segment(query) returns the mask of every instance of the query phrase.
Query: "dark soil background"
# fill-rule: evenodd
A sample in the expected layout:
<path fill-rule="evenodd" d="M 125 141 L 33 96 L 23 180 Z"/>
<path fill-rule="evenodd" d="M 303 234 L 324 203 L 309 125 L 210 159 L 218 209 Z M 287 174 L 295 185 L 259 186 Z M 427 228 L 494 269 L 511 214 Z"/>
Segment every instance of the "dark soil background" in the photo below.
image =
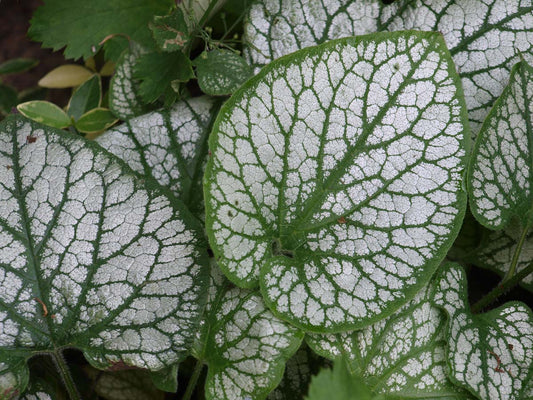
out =
<path fill-rule="evenodd" d="M 1 77 L 3 82 L 14 87 L 19 91 L 36 87 L 39 80 L 47 73 L 58 66 L 67 63 L 61 52 L 54 52 L 50 49 L 42 49 L 40 43 L 32 41 L 27 37 L 27 32 L 30 25 L 30 20 L 36 8 L 42 5 L 42 0 L 0 0 L 0 63 L 15 58 L 31 58 L 39 60 L 39 64 L 32 69 L 23 73 L 15 74 Z M 66 105 L 71 91 L 67 89 L 54 89 L 47 92 L 46 99 L 62 106 Z"/>

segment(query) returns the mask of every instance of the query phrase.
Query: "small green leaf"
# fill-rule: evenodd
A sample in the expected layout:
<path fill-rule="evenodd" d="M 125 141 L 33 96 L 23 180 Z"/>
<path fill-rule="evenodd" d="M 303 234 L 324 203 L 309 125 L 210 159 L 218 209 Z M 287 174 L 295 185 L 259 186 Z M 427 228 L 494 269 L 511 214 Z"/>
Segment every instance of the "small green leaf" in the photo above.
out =
<path fill-rule="evenodd" d="M 468 179 L 469 183 L 470 207 L 474 216 L 483 225 L 491 229 L 500 229 L 506 226 L 514 215 L 519 219 L 523 228 L 527 228 L 533 219 L 531 212 L 533 205 L 533 197 L 530 186 L 530 182 L 533 171 L 531 160 L 533 149 L 531 141 L 533 134 L 533 115 L 530 110 L 533 105 L 533 68 L 523 61 L 513 67 L 509 83 L 487 117 L 477 138 L 471 157 Z"/>
<path fill-rule="evenodd" d="M 306 341 L 314 351 L 323 356 L 332 360 L 342 357 L 347 362 L 352 374 L 360 378 L 364 384 L 376 395 L 382 395 L 386 398 L 409 399 L 433 399 L 438 398 L 469 399 L 469 395 L 455 386 L 447 377 L 445 351 L 445 331 L 446 321 L 445 314 L 432 304 L 436 283 L 432 281 L 428 286 L 420 291 L 414 299 L 405 305 L 392 316 L 358 331 L 327 335 L 309 334 Z"/>
<path fill-rule="evenodd" d="M 66 3 L 62 0 L 47 0 L 34 14 L 28 34 L 34 40 L 43 42 L 43 47 L 50 47 L 56 50 L 65 47 L 64 53 L 66 58 L 77 59 L 81 57 L 86 59 L 95 54 L 99 47 L 99 43 L 110 34 L 124 34 L 144 46 L 153 46 L 153 40 L 147 25 L 154 15 L 165 15 L 174 4 L 174 0 L 93 0 L 89 1 L 81 0 L 72 0 Z"/>
<path fill-rule="evenodd" d="M 36 100 L 19 104 L 17 107 L 18 111 L 25 116 L 37 122 L 56 128 L 64 128 L 71 125 L 71 120 L 67 113 L 53 103 L 46 101 Z"/>
<path fill-rule="evenodd" d="M 95 140 L 102 146 L 126 162 L 132 169 L 141 174 L 154 177 L 160 184 L 168 188 L 189 207 L 194 214 L 203 220 L 205 214 L 202 187 L 202 182 L 207 154 L 207 139 L 219 108 L 219 103 L 215 99 L 206 96 L 177 102 L 170 110 L 155 111 L 129 120 L 124 124 L 116 127 L 101 135 Z"/>
<path fill-rule="evenodd" d="M 101 108 L 96 108 L 89 111 L 84 114 L 75 122 L 75 126 L 78 131 L 85 133 L 94 133 L 103 131 L 115 124 L 118 120 L 115 116 L 109 109 Z"/>
<path fill-rule="evenodd" d="M 134 67 L 134 78 L 142 80 L 139 89 L 139 94 L 145 103 L 151 103 L 157 100 L 161 96 L 176 96 L 171 86 L 172 81 L 186 82 L 194 77 L 191 61 L 181 52 L 164 53 L 156 52 L 140 55 Z"/>
<path fill-rule="evenodd" d="M 467 389 L 481 400 L 495 399 L 509 399 L 522 400 L 529 399 L 528 387 L 533 377 L 533 314 L 527 306 L 519 302 L 508 303 L 501 307 L 484 314 L 474 315 L 470 312 L 465 274 L 460 266 L 453 264 L 447 264 L 437 274 L 436 281 L 438 285 L 435 294 L 435 303 L 445 309 L 449 317 L 448 327 L 445 334 L 448 350 L 447 354 L 450 380 Z"/>
<path fill-rule="evenodd" d="M 465 143 L 468 137 L 468 123 L 459 79 L 441 36 L 435 33 L 400 32 L 346 38 L 299 51 L 271 63 L 239 89 L 223 106 L 214 125 L 210 141 L 211 154 L 205 175 L 206 228 L 213 251 L 221 268 L 229 279 L 241 287 L 260 287 L 266 303 L 278 316 L 305 330 L 325 333 L 360 328 L 391 314 L 411 298 L 428 282 L 458 233 L 466 206 L 466 196 L 462 182 L 466 159 Z"/>
<path fill-rule="evenodd" d="M 160 50 L 168 52 L 179 51 L 183 49 L 185 45 L 189 42 L 190 38 L 188 33 L 189 29 L 186 23 L 185 18 L 181 9 L 177 7 L 170 16 L 156 16 L 150 26 L 154 38 Z"/>
<path fill-rule="evenodd" d="M 49 88 L 68 88 L 75 87 L 80 85 L 93 76 L 94 73 L 90 70 L 80 65 L 74 64 L 69 64 L 65 65 L 62 65 L 49 72 L 38 82 L 39 86 Z"/>
<path fill-rule="evenodd" d="M 18 73 L 23 72 L 32 68 L 38 65 L 39 61 L 34 59 L 22 58 L 15 59 L 9 60 L 0 64 L 0 75 Z"/>
<path fill-rule="evenodd" d="M 9 371 L 0 375 L 0 394 L 6 388 L 6 376 L 13 381 L 7 387 L 23 389 L 27 382 L 26 361 L 36 353 L 49 353 L 66 346 L 80 349 L 91 364 L 101 370 L 117 366 L 131 366 L 157 371 L 181 361 L 189 352 L 204 304 L 207 281 L 205 245 L 201 226 L 180 201 L 147 177 L 141 181 L 122 161 L 111 155 L 95 143 L 74 135 L 47 127 L 16 116 L 0 122 L 0 239 L 0 281 L 3 292 L 0 302 L 0 370 Z"/>
<path fill-rule="evenodd" d="M 417 30 L 438 32 L 442 33 L 461 76 L 469 114 L 474 134 L 478 131 L 492 104 L 502 91 L 513 64 L 517 62 L 521 54 L 533 60 L 533 20 L 531 16 L 533 5 L 530 0 L 430 0 L 398 0 L 386 5 L 382 0 L 329 0 L 321 1 L 261 0 L 252 5 L 245 20 L 244 53 L 251 65 L 262 66 L 279 57 L 308 46 L 312 46 L 333 39 L 382 31 Z"/>
<path fill-rule="evenodd" d="M 208 365 L 208 374 L 206 379 L 205 390 L 207 400 L 228 400 L 249 398 L 256 400 L 264 399 L 281 381 L 286 362 L 298 349 L 303 338 L 303 333 L 273 315 L 267 308 L 259 295 L 250 291 L 231 287 L 214 262 L 211 269 L 211 282 L 208 303 L 194 349 L 193 354 Z"/>
<path fill-rule="evenodd" d="M 18 95 L 17 91 L 10 86 L 4 84 L 0 82 L 0 113 L 7 114 L 11 112 L 12 108 L 18 104 Z"/>
<path fill-rule="evenodd" d="M 309 394 L 305 400 L 330 400 L 333 398 L 336 400 L 371 400 L 376 399 L 365 384 L 363 380 L 356 376 L 352 376 L 348 370 L 345 364 L 342 360 L 337 360 L 334 364 L 333 369 L 325 368 L 317 376 L 313 377 L 309 390 Z"/>
<path fill-rule="evenodd" d="M 177 392 L 178 388 L 178 364 L 174 364 L 168 367 L 167 367 L 160 370 L 151 372 L 150 375 L 152 382 L 155 387 L 161 391 L 169 392 L 173 393 Z"/>
<path fill-rule="evenodd" d="M 195 59 L 193 63 L 196 67 L 196 71 L 199 85 L 203 92 L 210 95 L 227 95 L 231 94 L 249 78 L 252 76 L 252 70 L 241 56 L 232 51 L 215 49 L 211 51 L 203 53 Z"/>
<path fill-rule="evenodd" d="M 97 75 L 94 76 L 81 85 L 74 93 L 69 102 L 68 109 L 68 113 L 73 119 L 77 120 L 85 113 L 100 106 L 100 104 L 102 97 L 102 90 L 100 77 Z"/>
<path fill-rule="evenodd" d="M 139 93 L 139 84 L 133 78 L 134 66 L 140 56 L 145 53 L 144 49 L 135 43 L 131 43 L 131 45 L 121 56 L 117 63 L 115 73 L 110 81 L 109 98 L 109 107 L 114 114 L 120 119 L 125 121 L 131 118 L 142 114 L 147 111 L 141 100 Z"/>

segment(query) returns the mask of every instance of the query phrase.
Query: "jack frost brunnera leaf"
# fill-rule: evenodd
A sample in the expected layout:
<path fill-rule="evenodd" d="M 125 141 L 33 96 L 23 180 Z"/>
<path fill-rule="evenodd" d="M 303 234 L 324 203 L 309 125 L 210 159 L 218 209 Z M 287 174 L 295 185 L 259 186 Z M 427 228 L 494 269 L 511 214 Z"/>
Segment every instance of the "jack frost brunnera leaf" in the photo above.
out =
<path fill-rule="evenodd" d="M 500 95 L 508 78 L 511 67 L 517 60 L 520 53 L 533 57 L 533 5 L 531 0 L 399 0 L 389 5 L 384 5 L 381 0 L 347 0 L 318 2 L 313 0 L 264 0 L 256 3 L 251 7 L 245 27 L 245 41 L 251 44 L 245 48 L 245 54 L 253 65 L 263 65 L 274 59 L 304 47 L 321 43 L 331 39 L 380 31 L 392 31 L 408 29 L 439 32 L 443 34 L 462 79 L 470 119 L 476 131 L 484 119 L 492 102 Z"/>
<path fill-rule="evenodd" d="M 440 34 L 403 32 L 343 39 L 300 51 L 272 63 L 244 85 L 223 107 L 215 123 L 210 141 L 212 156 L 209 160 L 205 180 L 207 230 L 212 248 L 223 271 L 233 282 L 243 287 L 256 287 L 259 282 L 266 302 L 277 315 L 306 330 L 326 332 L 358 328 L 388 315 L 415 294 L 429 279 L 455 238 L 464 214 L 466 198 L 462 186 L 468 130 L 459 80 Z"/>
<path fill-rule="evenodd" d="M 152 176 L 162 185 L 170 189 L 178 198 L 184 202 L 195 215 L 204 217 L 202 185 L 203 172 L 207 155 L 207 139 L 220 104 L 217 100 L 205 96 L 179 101 L 174 104 L 170 110 L 155 111 L 129 120 L 123 124 L 106 132 L 95 140 L 104 148 L 125 161 L 135 171 L 143 175 Z"/>
<path fill-rule="evenodd" d="M 436 275 L 437 287 L 434 299 L 435 303 L 445 309 L 448 315 L 448 325 L 446 336 L 448 343 L 448 364 L 452 381 L 467 389 L 482 400 L 496 400 L 503 399 L 512 400 L 529 399 L 528 386 L 533 378 L 533 315 L 527 306 L 519 302 L 508 303 L 501 307 L 481 315 L 472 315 L 469 307 L 465 273 L 457 264 L 448 264 Z"/>
<path fill-rule="evenodd" d="M 208 302 L 193 351 L 194 357 L 208 364 L 208 373 L 205 386 L 206 398 L 210 400 L 264 399 L 279 383 L 282 378 L 286 362 L 297 350 L 303 338 L 303 333 L 275 316 L 266 307 L 260 295 L 247 290 L 232 287 L 214 261 L 211 266 L 211 275 Z"/>
<path fill-rule="evenodd" d="M 491 229 L 500 229 L 507 225 L 513 215 L 520 219 L 523 229 L 530 223 L 533 201 L 530 184 L 532 173 L 532 159 L 533 145 L 531 141 L 533 134 L 533 69 L 523 60 L 513 68 L 509 84 L 490 112 L 477 138 L 471 158 L 469 172 L 469 186 L 470 202 L 472 213 L 480 223 Z"/>
<path fill-rule="evenodd" d="M 433 283 L 421 290 L 415 297 L 392 316 L 358 331 L 327 335 L 311 334 L 306 337 L 307 343 L 319 354 L 332 360 L 343 356 L 348 363 L 352 374 L 360 378 L 365 385 L 376 395 L 383 394 L 386 398 L 411 399 L 432 399 L 436 398 L 459 399 L 470 399 L 469 395 L 452 384 L 447 377 L 445 349 L 445 334 L 444 330 L 446 322 L 445 314 L 432 303 L 435 285 Z"/>
<path fill-rule="evenodd" d="M 448 343 L 448 363 L 450 370 L 450 379 L 470 391 L 482 400 L 514 400 L 529 399 L 530 395 L 528 386 L 533 379 L 533 316 L 531 310 L 521 302 L 508 303 L 501 307 L 481 315 L 473 315 L 469 309 L 465 274 L 462 268 L 454 264 L 449 264 L 437 273 L 437 288 L 434 299 L 435 303 L 444 308 L 449 316 L 446 336 Z"/>
<path fill-rule="evenodd" d="M 66 346 L 80 348 L 93 365 L 103 368 L 119 363 L 155 370 L 177 362 L 186 355 L 192 343 L 205 298 L 206 273 L 201 229 L 183 205 L 154 183 L 143 184 L 128 167 L 95 144 L 74 135 L 33 123 L 21 117 L 12 117 L 0 123 L 0 359 L 10 368 L 25 361 L 36 352 L 48 352 Z M 19 382 L 25 384 L 23 375 Z"/>

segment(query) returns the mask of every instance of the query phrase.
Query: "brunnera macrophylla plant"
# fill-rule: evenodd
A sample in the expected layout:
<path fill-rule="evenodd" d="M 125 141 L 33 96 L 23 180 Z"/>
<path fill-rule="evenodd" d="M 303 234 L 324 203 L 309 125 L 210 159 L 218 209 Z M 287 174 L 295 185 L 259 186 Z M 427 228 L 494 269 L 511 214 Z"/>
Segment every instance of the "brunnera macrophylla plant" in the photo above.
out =
<path fill-rule="evenodd" d="M 175 392 L 188 355 L 196 359 L 182 397 L 190 400 L 206 365 L 207 371 L 196 396 L 211 399 L 347 399 L 356 391 L 360 399 L 528 399 L 533 397 L 533 316 L 526 304 L 514 301 L 480 314 L 495 298 L 519 283 L 530 289 L 532 203 L 530 187 L 533 81 L 532 77 L 533 9 L 532 1 L 474 0 L 399 0 L 388 6 L 377 0 L 325 1 L 258 0 L 246 11 L 244 60 L 227 51 L 202 53 L 204 58 L 189 62 L 190 49 L 151 49 L 150 29 L 169 40 L 177 29 L 192 29 L 177 38 L 191 38 L 199 25 L 186 21 L 168 1 L 136 2 L 144 11 L 160 14 L 152 18 L 138 16 L 136 21 L 150 21 L 121 52 L 109 88 L 109 109 L 124 122 L 91 140 L 13 115 L 0 122 L 0 399 L 55 399 L 67 393 L 72 399 L 82 398 L 79 375 L 62 356 L 70 347 L 80 350 L 96 372 L 93 392 L 105 398 L 161 398 L 163 391 Z M 470 309 L 464 266 L 444 262 L 462 227 L 468 204 L 475 218 L 490 231 L 490 246 L 462 251 L 466 261 L 498 270 L 504 277 L 500 285 Z M 172 83 L 159 81 L 157 91 L 136 79 L 136 66 L 141 58 L 146 74 L 151 56 L 156 63 L 174 53 L 190 74 L 194 65 L 203 96 L 187 96 L 154 111 L 145 94 L 173 91 Z M 31 28 L 49 46 L 66 46 L 70 55 L 90 55 L 93 38 L 55 38 L 62 28 L 41 22 L 57 4 L 49 0 Z M 64 390 L 27 366 L 37 356 L 50 356 Z M 105 34 L 115 34 L 110 13 L 104 13 Z M 202 12 L 211 15 L 220 5 L 202 2 Z M 240 70 L 247 77 L 253 68 L 257 74 L 238 88 Z M 229 99 L 213 95 L 235 92 Z M 129 33 L 130 24 L 115 24 Z"/>

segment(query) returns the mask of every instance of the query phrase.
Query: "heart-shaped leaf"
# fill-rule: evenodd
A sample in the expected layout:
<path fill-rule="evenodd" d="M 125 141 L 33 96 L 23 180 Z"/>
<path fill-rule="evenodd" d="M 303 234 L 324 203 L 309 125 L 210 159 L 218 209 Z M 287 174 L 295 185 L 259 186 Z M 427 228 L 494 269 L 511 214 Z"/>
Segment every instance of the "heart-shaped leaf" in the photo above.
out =
<path fill-rule="evenodd" d="M 446 322 L 445 314 L 432 304 L 435 285 L 432 283 L 418 293 L 416 297 L 388 319 L 382 320 L 359 331 L 325 335 L 312 334 L 307 336 L 307 343 L 319 354 L 332 360 L 342 357 L 349 363 L 350 372 L 361 380 L 373 394 L 402 399 L 426 399 L 443 398 L 466 399 L 471 398 L 450 382 L 446 375 L 445 336 L 444 329 Z"/>
<path fill-rule="evenodd" d="M 473 214 L 480 223 L 491 229 L 500 229 L 507 225 L 513 215 L 519 219 L 523 228 L 527 227 L 533 218 L 530 211 L 533 204 L 530 182 L 532 173 L 531 156 L 533 149 L 530 139 L 533 135 L 533 117 L 531 111 L 533 104 L 533 69 L 523 60 L 513 68 L 509 84 L 490 112 L 478 136 L 471 158 L 469 173 L 470 205 Z"/>
<path fill-rule="evenodd" d="M 462 78 L 469 115 L 474 131 L 478 130 L 494 100 L 501 94 L 512 66 L 517 60 L 520 53 L 533 58 L 533 20 L 531 16 L 533 5 L 529 0 L 398 0 L 387 6 L 381 0 L 300 1 L 288 0 L 262 0 L 254 4 L 249 12 L 245 29 L 245 43 L 251 43 L 245 49 L 245 54 L 253 65 L 263 65 L 274 59 L 304 47 L 318 44 L 331 39 L 380 31 L 392 31 L 409 29 L 441 32 L 444 37 Z"/>
<path fill-rule="evenodd" d="M 0 375 L 0 392 L 6 389 L 6 376 L 20 389 L 28 383 L 24 362 L 35 353 L 51 353 L 66 346 L 80 348 L 93 365 L 104 369 L 116 364 L 159 370 L 180 361 L 189 351 L 203 306 L 207 281 L 202 231 L 196 220 L 180 202 L 153 182 L 144 183 L 122 162 L 93 143 L 76 136 L 33 123 L 21 117 L 7 118 L 0 125 L 0 357 L 4 373 Z"/>
<path fill-rule="evenodd" d="M 206 226 L 213 251 L 226 276 L 241 287 L 255 287 L 260 283 L 265 302 L 278 315 L 305 330 L 327 332 L 359 328 L 389 315 L 409 299 L 428 281 L 458 232 L 465 208 L 465 194 L 462 188 L 467 122 L 459 79 L 441 36 L 433 33 L 404 32 L 343 39 L 300 51 L 270 64 L 242 87 L 223 107 L 215 123 L 210 141 L 211 156 L 205 176 Z"/>
<path fill-rule="evenodd" d="M 202 186 L 202 180 L 207 154 L 207 139 L 220 104 L 214 99 L 206 97 L 200 97 L 177 102 L 170 110 L 155 111 L 133 119 L 99 136 L 96 141 L 105 148 L 126 162 L 132 169 L 141 174 L 153 177 L 162 185 L 168 188 L 189 207 L 192 212 L 203 219 L 204 213 L 204 206 Z"/>
<path fill-rule="evenodd" d="M 111 79 L 109 93 L 109 108 L 117 117 L 123 120 L 127 120 L 131 118 L 142 114 L 146 111 L 139 94 L 139 85 L 133 78 L 134 66 L 140 56 L 146 52 L 142 47 L 131 41 L 129 49 L 124 51 L 117 62 L 115 73 Z"/>
<path fill-rule="evenodd" d="M 435 295 L 435 303 L 444 308 L 448 314 L 448 327 L 445 334 L 447 340 L 448 354 L 447 358 L 452 381 L 467 389 L 480 399 L 529 399 L 530 384 L 533 378 L 533 315 L 530 309 L 522 303 L 512 302 L 482 315 L 473 315 L 469 308 L 465 273 L 460 266 L 448 263 L 436 276 L 437 288 Z"/>
<path fill-rule="evenodd" d="M 254 399 L 264 399 L 281 381 L 286 362 L 297 350 L 303 338 L 303 333 L 276 317 L 267 309 L 259 295 L 250 291 L 232 287 L 214 263 L 211 269 L 211 282 L 208 302 L 194 350 L 194 356 L 208 364 L 208 373 L 205 387 L 206 399 L 211 400 Z"/>
<path fill-rule="evenodd" d="M 243 58 L 232 51 L 215 49 L 211 51 L 203 53 L 195 59 L 193 65 L 195 65 L 199 85 L 203 92 L 210 95 L 227 95 L 231 94 L 252 75 L 252 70 Z"/>

